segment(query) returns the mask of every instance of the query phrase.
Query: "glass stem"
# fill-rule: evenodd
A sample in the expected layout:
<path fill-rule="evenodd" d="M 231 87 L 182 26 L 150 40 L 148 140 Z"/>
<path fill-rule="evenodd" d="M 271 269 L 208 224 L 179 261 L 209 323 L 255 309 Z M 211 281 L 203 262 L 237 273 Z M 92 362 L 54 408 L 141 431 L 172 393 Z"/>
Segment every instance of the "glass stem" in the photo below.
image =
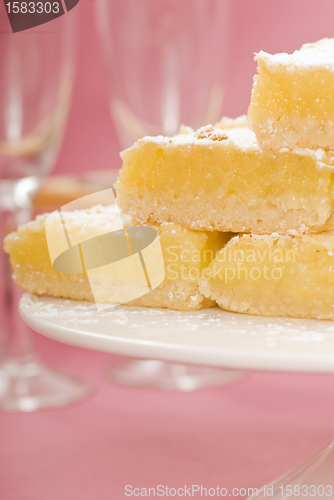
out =
<path fill-rule="evenodd" d="M 1 291 L 1 320 L 0 327 L 1 331 L 0 344 L 0 352 L 6 357 L 22 357 L 33 354 L 34 348 L 29 328 L 25 324 L 20 317 L 18 311 L 18 305 L 22 292 L 12 278 L 13 271 L 10 265 L 9 256 L 1 248 L 1 270 L 2 284 L 0 285 Z M 6 193 L 7 197 L 1 196 L 0 215 L 0 220 L 1 242 L 11 232 L 16 230 L 20 224 L 24 224 L 31 220 L 32 210 L 32 203 L 29 190 L 25 189 L 22 192 L 22 187 L 27 188 L 32 186 L 28 181 L 22 186 L 20 181 L 11 185 L 7 185 Z M 33 186 L 38 187 L 34 181 Z"/>

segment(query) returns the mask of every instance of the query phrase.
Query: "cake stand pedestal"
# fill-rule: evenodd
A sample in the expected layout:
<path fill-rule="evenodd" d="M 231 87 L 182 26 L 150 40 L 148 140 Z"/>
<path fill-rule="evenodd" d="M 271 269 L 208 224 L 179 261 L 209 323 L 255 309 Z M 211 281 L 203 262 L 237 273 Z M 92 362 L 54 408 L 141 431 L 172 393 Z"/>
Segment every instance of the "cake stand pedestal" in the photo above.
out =
<path fill-rule="evenodd" d="M 195 312 L 183 312 L 155 309 L 120 306 L 97 312 L 95 304 L 24 294 L 20 304 L 20 314 L 29 326 L 40 333 L 67 344 L 128 356 L 167 361 L 171 363 L 234 370 L 266 370 L 317 373 L 334 373 L 334 322 L 283 318 L 267 318 L 235 314 L 216 308 Z M 255 498 L 269 497 L 276 500 L 291 497 L 334 498 L 334 440 L 307 461 L 270 485 L 259 491 Z"/>
<path fill-rule="evenodd" d="M 109 367 L 107 373 L 109 378 L 114 382 L 124 385 L 155 388 L 165 390 L 171 390 L 184 392 L 188 392 L 207 387 L 226 385 L 239 380 L 245 377 L 245 372 L 238 370 L 229 370 L 213 367 L 186 364 L 174 363 L 157 359 L 134 359 L 128 358 L 113 362 Z"/>

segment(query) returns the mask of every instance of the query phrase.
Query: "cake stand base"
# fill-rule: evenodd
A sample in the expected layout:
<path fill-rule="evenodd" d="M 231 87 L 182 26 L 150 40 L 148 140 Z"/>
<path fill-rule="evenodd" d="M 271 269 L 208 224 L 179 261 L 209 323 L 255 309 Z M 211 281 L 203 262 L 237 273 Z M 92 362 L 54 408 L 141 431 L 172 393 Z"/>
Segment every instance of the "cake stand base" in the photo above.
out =
<path fill-rule="evenodd" d="M 185 392 L 193 391 L 201 388 L 213 386 L 222 386 L 241 379 L 245 376 L 245 371 L 227 370 L 219 368 L 171 363 L 158 360 L 136 359 L 123 359 L 110 364 L 108 370 L 108 375 L 111 380 L 119 384 L 140 387 L 147 387 Z"/>

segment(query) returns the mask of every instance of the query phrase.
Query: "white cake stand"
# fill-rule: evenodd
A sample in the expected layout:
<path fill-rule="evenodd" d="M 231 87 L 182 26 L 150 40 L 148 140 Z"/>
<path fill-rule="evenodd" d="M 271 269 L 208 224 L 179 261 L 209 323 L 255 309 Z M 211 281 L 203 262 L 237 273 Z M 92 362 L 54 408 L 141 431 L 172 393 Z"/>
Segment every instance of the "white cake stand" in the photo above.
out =
<path fill-rule="evenodd" d="M 154 309 L 119 306 L 98 312 L 94 304 L 47 297 L 40 298 L 26 293 L 21 299 L 20 312 L 27 324 L 36 331 L 56 340 L 72 345 L 118 354 L 167 361 L 178 364 L 185 363 L 207 367 L 218 367 L 226 369 L 261 370 L 325 373 L 334 373 L 334 322 L 326 321 L 255 317 L 231 313 L 214 308 L 196 312 L 183 312 Z M 334 498 L 334 439 L 315 456 L 283 477 L 259 491 L 255 498 L 265 498 L 284 499 L 290 497 Z"/>

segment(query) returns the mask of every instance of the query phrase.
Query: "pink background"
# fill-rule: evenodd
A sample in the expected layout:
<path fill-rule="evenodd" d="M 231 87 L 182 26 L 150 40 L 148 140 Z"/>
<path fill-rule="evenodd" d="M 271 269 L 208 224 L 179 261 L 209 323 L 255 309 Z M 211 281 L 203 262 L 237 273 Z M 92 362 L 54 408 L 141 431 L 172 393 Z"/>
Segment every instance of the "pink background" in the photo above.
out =
<path fill-rule="evenodd" d="M 209 488 L 219 485 L 228 489 L 263 485 L 310 456 L 328 441 L 334 429 L 333 376 L 256 373 L 231 386 L 200 391 L 192 394 L 180 394 L 120 387 L 108 382 L 104 371 L 112 356 L 69 347 L 35 335 L 41 356 L 50 366 L 81 375 L 91 381 L 96 389 L 95 394 L 84 402 L 63 409 L 23 415 L 0 415 L 0 500 L 105 500 L 126 498 L 124 492 L 125 485 L 152 487 L 161 484 L 173 487 L 196 484 Z M 224 114 L 235 116 L 247 111 L 254 69 L 253 52 L 262 49 L 273 52 L 294 50 L 303 43 L 334 34 L 334 1 L 328 0 L 233 0 L 231 23 L 233 37 L 230 44 L 230 62 Z M 82 0 L 76 10 L 81 19 L 80 51 L 76 86 L 66 135 L 54 173 L 60 173 L 120 167 L 118 142 L 107 105 L 106 80 L 93 23 L 92 4 L 89 0 Z"/>
<path fill-rule="evenodd" d="M 224 114 L 233 117 L 246 113 L 250 98 L 253 76 L 256 71 L 256 64 L 253 59 L 254 52 L 264 50 L 272 53 L 285 51 L 291 52 L 299 48 L 303 43 L 315 41 L 321 38 L 334 36 L 334 2 L 330 0 L 231 0 L 231 22 L 230 58 L 227 74 L 227 82 L 224 107 Z M 54 173 L 76 172 L 95 169 L 121 168 L 119 153 L 120 148 L 108 108 L 106 76 L 94 23 L 91 0 L 82 0 L 77 8 L 81 17 L 81 26 L 80 49 L 77 78 L 67 132 Z"/>

